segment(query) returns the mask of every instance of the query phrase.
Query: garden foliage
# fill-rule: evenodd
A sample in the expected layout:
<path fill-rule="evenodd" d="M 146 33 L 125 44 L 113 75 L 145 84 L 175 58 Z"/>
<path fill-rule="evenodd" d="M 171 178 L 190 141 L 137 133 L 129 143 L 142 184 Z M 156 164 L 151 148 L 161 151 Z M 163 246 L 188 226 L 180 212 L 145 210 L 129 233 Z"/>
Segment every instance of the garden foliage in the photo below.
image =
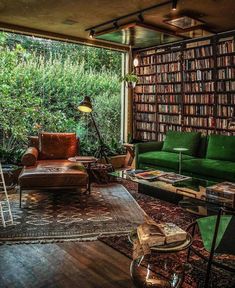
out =
<path fill-rule="evenodd" d="M 1 138 L 0 157 L 9 162 L 17 161 L 20 155 L 27 144 L 28 135 L 37 135 L 39 131 L 58 132 L 76 132 L 81 139 L 81 154 L 93 154 L 97 148 L 97 137 L 89 115 L 83 114 L 77 110 L 78 105 L 85 95 L 91 96 L 94 108 L 94 115 L 110 154 L 119 153 L 121 101 L 121 84 L 119 80 L 121 75 L 121 53 L 97 48 L 40 39 L 36 39 L 24 36 L 4 33 L 0 33 L 0 132 Z"/>

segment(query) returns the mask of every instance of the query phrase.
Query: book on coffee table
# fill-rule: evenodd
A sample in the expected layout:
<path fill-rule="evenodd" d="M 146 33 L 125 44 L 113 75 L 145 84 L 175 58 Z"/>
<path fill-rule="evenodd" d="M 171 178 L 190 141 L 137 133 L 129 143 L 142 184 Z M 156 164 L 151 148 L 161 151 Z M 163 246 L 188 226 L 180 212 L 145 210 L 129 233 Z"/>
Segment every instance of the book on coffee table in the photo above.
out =
<path fill-rule="evenodd" d="M 169 172 L 171 173 L 166 173 L 160 176 L 158 179 L 164 182 L 173 184 L 177 182 L 188 180 L 192 178 L 193 177 L 186 176 L 179 174 L 174 173 L 172 172 L 173 173 Z"/>
<path fill-rule="evenodd" d="M 141 173 L 136 174 L 136 177 L 141 179 L 151 181 L 156 180 L 161 176 L 165 174 L 165 172 L 158 170 L 154 170 L 150 171 L 146 171 Z"/>
<path fill-rule="evenodd" d="M 235 204 L 235 183 L 231 182 L 222 182 L 206 188 L 206 198 L 211 201 L 214 202 L 223 204 L 224 203 L 229 206 L 234 208 Z"/>

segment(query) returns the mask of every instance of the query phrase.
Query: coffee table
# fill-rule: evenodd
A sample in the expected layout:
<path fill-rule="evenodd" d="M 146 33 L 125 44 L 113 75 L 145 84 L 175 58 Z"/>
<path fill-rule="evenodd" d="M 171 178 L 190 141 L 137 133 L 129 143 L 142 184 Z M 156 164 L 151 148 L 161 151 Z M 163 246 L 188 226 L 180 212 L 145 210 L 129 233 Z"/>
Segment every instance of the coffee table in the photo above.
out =
<path fill-rule="evenodd" d="M 223 202 L 219 199 L 213 199 L 207 198 L 206 193 L 206 188 L 215 184 L 216 182 L 192 177 L 191 179 L 186 180 L 178 182 L 172 184 L 157 180 L 153 181 L 149 181 L 138 178 L 127 173 L 128 170 L 124 170 L 120 171 L 116 171 L 109 174 L 116 178 L 123 179 L 134 182 L 138 184 L 138 192 L 150 195 L 160 199 L 180 205 L 188 211 L 201 216 L 207 215 L 212 212 L 213 213 L 218 211 L 219 207 L 223 206 L 231 209 L 231 203 L 227 202 L 223 198 Z"/>

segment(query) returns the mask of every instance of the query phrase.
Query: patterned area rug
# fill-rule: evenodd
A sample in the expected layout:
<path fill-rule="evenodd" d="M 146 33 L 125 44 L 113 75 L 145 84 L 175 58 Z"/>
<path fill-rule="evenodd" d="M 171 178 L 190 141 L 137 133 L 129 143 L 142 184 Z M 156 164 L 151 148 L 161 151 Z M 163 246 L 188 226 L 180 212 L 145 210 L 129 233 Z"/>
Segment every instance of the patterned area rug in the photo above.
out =
<path fill-rule="evenodd" d="M 131 195 L 121 184 L 114 183 L 106 185 L 97 185 L 92 187 L 92 192 L 90 196 L 84 195 L 80 193 L 71 191 L 31 191 L 23 193 L 22 209 L 19 208 L 19 196 L 15 193 L 9 195 L 14 219 L 14 224 L 6 228 L 0 227 L 0 243 L 20 243 L 47 242 L 73 240 L 96 240 L 98 235 L 117 234 L 126 234 L 139 224 L 143 222 L 144 212 Z"/>
<path fill-rule="evenodd" d="M 128 190 L 137 201 L 144 211 L 157 222 L 163 221 L 166 222 L 173 222 L 184 229 L 186 229 L 188 225 L 196 219 L 196 216 L 187 212 L 178 206 L 143 194 L 136 193 L 137 187 L 135 183 L 124 181 L 120 181 Z M 172 271 L 176 271 L 179 267 L 179 263 L 184 266 L 186 262 L 186 257 L 187 251 L 181 251 L 183 252 L 168 254 L 160 254 L 154 253 L 150 258 L 146 257 L 144 258 L 141 264 L 146 267 L 151 267 L 151 270 L 157 272 L 161 271 L 162 275 L 168 276 L 172 275 Z M 194 265 L 187 265 L 186 263 L 187 268 L 185 272 L 185 279 L 182 288 L 200 288 L 204 286 L 205 272 L 206 266 L 199 258 L 192 254 L 190 262 Z M 100 237 L 99 240 L 117 250 L 131 259 L 132 257 L 132 245 L 129 241 L 127 235 L 123 236 L 105 237 Z M 223 270 L 213 268 L 211 287 L 216 288 L 235 288 L 235 276 Z M 208 256 L 207 252 L 203 248 L 199 236 L 193 245 L 204 254 Z M 220 258 L 224 260 L 230 261 L 235 265 L 235 257 L 226 258 L 224 255 Z M 166 271 L 160 270 L 165 266 L 166 258 L 170 268 Z M 149 259 L 146 262 L 145 258 Z"/>

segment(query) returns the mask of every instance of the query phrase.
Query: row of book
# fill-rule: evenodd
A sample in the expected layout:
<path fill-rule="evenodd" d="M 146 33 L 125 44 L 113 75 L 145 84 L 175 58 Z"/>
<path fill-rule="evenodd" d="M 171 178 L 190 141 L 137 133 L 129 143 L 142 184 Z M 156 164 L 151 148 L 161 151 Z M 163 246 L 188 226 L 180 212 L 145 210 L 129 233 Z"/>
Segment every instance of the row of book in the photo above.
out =
<path fill-rule="evenodd" d="M 186 132 L 199 132 L 203 135 L 207 135 L 214 134 L 214 129 L 212 128 L 211 130 L 207 129 L 198 128 L 192 127 L 193 128 L 189 127 L 185 127 L 184 130 Z"/>
<path fill-rule="evenodd" d="M 181 76 L 181 72 L 178 72 L 174 73 L 160 73 L 156 74 L 156 79 L 157 83 L 166 82 L 181 82 L 182 78 Z"/>
<path fill-rule="evenodd" d="M 140 130 L 156 131 L 156 123 L 152 122 L 138 122 L 137 120 L 136 124 L 136 128 Z"/>
<path fill-rule="evenodd" d="M 209 118 L 199 117 L 190 117 L 186 116 L 185 118 L 184 116 L 184 125 L 191 126 L 195 126 L 199 127 L 200 126 L 205 127 L 212 126 L 211 124 L 210 126 L 208 122 Z"/>
<path fill-rule="evenodd" d="M 234 66 L 235 64 L 235 55 L 230 55 L 232 56 L 227 56 L 217 57 L 217 66 L 219 67 L 223 66 L 221 67 L 228 66 Z"/>
<path fill-rule="evenodd" d="M 152 140 L 156 140 L 156 132 L 140 131 L 136 131 L 136 133 L 135 138 L 138 139 L 151 141 Z"/>
<path fill-rule="evenodd" d="M 156 86 L 156 92 L 159 93 L 180 93 L 181 91 L 181 84 L 160 84 Z"/>
<path fill-rule="evenodd" d="M 231 53 L 235 52 L 235 44 L 234 40 L 231 40 L 224 42 L 217 45 L 217 49 L 219 54 L 222 54 Z"/>
<path fill-rule="evenodd" d="M 217 108 L 217 116 L 226 117 L 233 117 L 234 115 L 234 107 L 232 106 L 224 106 L 218 105 Z"/>
<path fill-rule="evenodd" d="M 203 105 L 192 105 L 194 106 L 187 105 L 189 106 L 184 106 L 184 114 L 198 115 L 202 115 L 206 116 L 213 115 L 213 106 Z"/>
<path fill-rule="evenodd" d="M 189 70 L 206 69 L 213 68 L 214 66 L 214 62 L 213 58 L 209 58 L 207 59 L 202 59 L 186 60 L 185 63 L 185 69 Z"/>
<path fill-rule="evenodd" d="M 193 83 L 187 83 L 184 85 L 184 89 L 186 93 L 201 92 L 214 92 L 214 82 L 197 82 Z"/>
<path fill-rule="evenodd" d="M 141 75 L 143 76 L 138 76 L 138 84 L 142 83 L 143 84 L 151 84 L 156 82 L 156 76 L 154 75 L 146 75 L 148 76 Z"/>
<path fill-rule="evenodd" d="M 231 105 L 235 105 L 235 94 L 229 94 L 231 95 L 225 94 L 218 94 L 217 97 L 217 104 L 222 104 L 229 105 L 227 104 Z"/>
<path fill-rule="evenodd" d="M 150 104 L 136 104 L 135 107 L 137 112 L 156 112 L 156 105 Z"/>
<path fill-rule="evenodd" d="M 160 114 L 159 116 L 158 114 L 158 120 L 161 124 L 161 122 L 166 123 L 168 123 L 180 125 L 181 123 L 181 115 L 164 115 Z"/>
<path fill-rule="evenodd" d="M 181 95 L 177 94 L 175 95 L 157 95 L 157 101 L 158 103 L 162 103 L 173 104 L 180 103 L 181 99 Z"/>
<path fill-rule="evenodd" d="M 142 102 L 155 103 L 156 99 L 156 96 L 155 95 L 143 94 L 134 94 L 133 98 L 134 102 Z"/>
<path fill-rule="evenodd" d="M 150 56 L 141 57 L 140 62 L 139 60 L 140 64 L 141 65 L 145 65 L 154 64 L 155 62 L 155 57 L 154 55 L 150 55 Z"/>
<path fill-rule="evenodd" d="M 156 73 L 156 66 L 154 65 L 150 66 L 136 67 L 135 70 L 137 75 L 149 74 L 153 74 Z"/>
<path fill-rule="evenodd" d="M 218 69 L 218 79 L 235 79 L 235 68 L 233 67 L 227 67 L 223 69 Z"/>
<path fill-rule="evenodd" d="M 214 94 L 193 94 L 187 95 L 187 93 L 184 97 L 183 102 L 189 104 L 210 104 L 210 105 L 214 104 L 215 98 Z"/>
<path fill-rule="evenodd" d="M 156 50 L 155 52 L 155 49 L 150 49 L 152 50 L 147 50 L 140 53 L 141 58 L 142 57 L 145 57 L 150 55 L 155 54 Z"/>
<path fill-rule="evenodd" d="M 158 112 L 161 113 L 173 113 L 177 114 L 180 113 L 180 105 L 158 105 Z"/>
<path fill-rule="evenodd" d="M 220 92 L 229 91 L 227 92 L 235 91 L 235 81 L 225 81 L 223 82 L 218 82 L 217 85 L 217 90 Z"/>
<path fill-rule="evenodd" d="M 156 67 L 156 72 L 159 73 L 177 72 L 179 72 L 181 69 L 181 63 L 179 62 L 173 62 L 175 63 L 171 63 L 159 65 L 154 66 Z"/>
<path fill-rule="evenodd" d="M 156 91 L 156 86 L 154 85 L 145 85 L 139 84 L 141 85 L 136 85 L 135 89 L 135 93 L 155 93 Z"/>
<path fill-rule="evenodd" d="M 178 52 L 163 54 L 157 54 L 156 57 L 156 62 L 158 63 L 171 62 L 180 61 L 181 56 L 181 52 L 180 51 Z"/>
<path fill-rule="evenodd" d="M 198 70 L 196 71 L 190 71 L 190 73 L 187 72 L 183 74 L 184 76 L 184 81 L 208 81 L 212 80 L 213 76 L 213 74 L 212 70 L 207 70 L 209 71 L 203 70 Z"/>
<path fill-rule="evenodd" d="M 156 114 L 152 113 L 135 113 L 135 119 L 140 121 L 155 122 L 156 120 Z"/>
<path fill-rule="evenodd" d="M 212 56 L 213 52 L 213 50 L 212 46 L 207 46 L 203 47 L 199 47 L 191 49 L 184 51 L 184 59 L 188 59 L 203 57 L 208 57 Z"/>
<path fill-rule="evenodd" d="M 227 124 L 229 124 L 229 120 L 227 119 L 216 119 L 216 127 L 222 129 L 228 129 L 229 125 Z"/>
<path fill-rule="evenodd" d="M 181 126 L 174 125 L 170 124 L 161 124 L 160 122 L 159 127 L 159 132 L 164 133 L 165 133 L 170 130 L 173 131 L 181 131 L 182 127 L 181 129 Z"/>

